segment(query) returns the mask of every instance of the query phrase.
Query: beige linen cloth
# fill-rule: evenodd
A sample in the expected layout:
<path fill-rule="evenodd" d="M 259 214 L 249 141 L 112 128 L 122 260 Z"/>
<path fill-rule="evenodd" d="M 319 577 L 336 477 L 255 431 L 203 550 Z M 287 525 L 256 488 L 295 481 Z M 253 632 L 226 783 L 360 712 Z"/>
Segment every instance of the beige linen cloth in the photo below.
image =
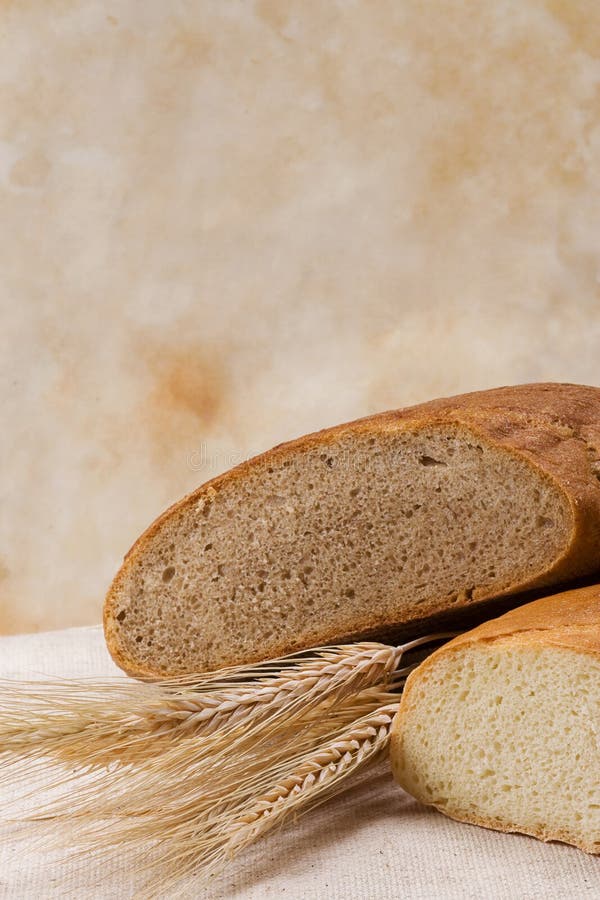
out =
<path fill-rule="evenodd" d="M 452 821 L 419 805 L 394 785 L 386 764 L 342 797 L 337 798 L 251 848 L 208 888 L 198 881 L 192 885 L 192 895 L 198 898 L 231 898 L 235 900 L 261 900 L 265 898 L 348 900 L 353 897 L 368 900 L 471 898 L 518 900 L 600 897 L 600 861 L 566 845 L 540 843 L 522 835 L 503 835 Z M 0 832 L 0 897 L 15 900 L 30 898 L 110 898 L 116 900 L 132 897 L 139 884 L 133 880 L 131 860 L 124 853 L 108 871 L 99 860 L 66 861 L 58 855 L 43 853 L 34 842 L 17 841 L 12 826 L 3 823 Z M 0 676 L 14 678 L 53 674 L 70 677 L 118 674 L 105 649 L 101 628 L 80 628 L 47 633 L 0 638 Z M 8 797 L 12 787 L 4 785 L 0 794 L 0 802 Z"/>

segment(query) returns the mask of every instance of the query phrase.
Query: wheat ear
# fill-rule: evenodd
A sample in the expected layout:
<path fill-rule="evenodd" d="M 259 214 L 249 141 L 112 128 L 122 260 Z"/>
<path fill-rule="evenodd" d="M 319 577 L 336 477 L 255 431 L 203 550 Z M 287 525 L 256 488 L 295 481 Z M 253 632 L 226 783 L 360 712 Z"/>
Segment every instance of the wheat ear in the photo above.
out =
<path fill-rule="evenodd" d="M 8 722 L 9 734 L 24 747 L 10 777 L 27 784 L 40 758 L 53 758 L 62 768 L 64 782 L 110 765 L 110 777 L 104 777 L 99 791 L 98 782 L 83 779 L 65 802 L 54 797 L 50 804 L 40 807 L 39 816 L 87 816 L 92 808 L 94 818 L 113 815 L 115 808 L 138 817 L 141 809 L 172 802 L 172 783 L 180 778 L 176 801 L 182 809 L 189 794 L 197 804 L 201 787 L 208 804 L 239 777 L 241 759 L 259 753 L 264 764 L 285 753 L 290 744 L 311 747 L 351 721 L 351 706 L 343 705 L 344 698 L 355 698 L 370 687 L 392 686 L 404 678 L 410 666 L 393 670 L 406 650 L 422 644 L 421 640 L 399 648 L 378 644 L 345 645 L 316 651 L 317 656 L 299 661 L 292 656 L 269 662 L 268 671 L 280 673 L 254 680 L 237 670 L 229 677 L 209 675 L 206 680 L 199 676 L 197 688 L 172 680 L 151 686 L 130 681 L 112 686 L 90 685 L 97 695 L 106 690 L 106 703 L 85 708 L 85 684 L 49 684 L 29 701 L 36 712 L 20 719 L 24 733 L 14 733 L 14 717 Z M 366 693 L 355 716 L 373 707 Z M 17 688 L 19 709 L 27 710 L 26 697 Z M 58 723 L 67 716 L 65 735 L 61 735 Z M 128 807 L 127 796 L 136 796 L 135 810 Z M 216 683 L 220 690 L 211 694 L 203 689 Z M 0 713 L 0 723 L 6 715 L 6 706 Z M 129 696 L 130 707 L 122 708 Z M 67 720 L 71 711 L 75 722 Z"/>
<path fill-rule="evenodd" d="M 215 859 L 215 863 L 229 858 L 292 815 L 308 810 L 332 794 L 341 792 L 345 780 L 359 768 L 371 762 L 384 751 L 388 744 L 392 721 L 399 704 L 396 700 L 357 720 L 334 740 L 321 746 L 311 753 L 285 778 L 251 804 L 250 808 L 223 829 L 226 838 Z"/>
<path fill-rule="evenodd" d="M 215 875 L 240 852 L 273 829 L 298 816 L 345 790 L 354 774 L 367 767 L 383 754 L 388 745 L 391 723 L 399 705 L 397 695 L 371 691 L 372 709 L 364 715 L 360 715 L 319 743 L 305 748 L 288 749 L 286 756 L 266 762 L 262 760 L 238 760 L 239 779 L 229 782 L 227 794 L 217 792 L 218 796 L 199 795 L 165 806 L 161 805 L 111 820 L 110 830 L 95 826 L 79 832 L 84 850 L 107 851 L 112 847 L 145 847 L 153 845 L 160 850 L 160 860 L 137 868 L 137 875 L 150 874 L 139 894 L 145 898 L 161 897 L 174 884 L 192 873 L 204 879 Z M 360 701 L 353 706 L 354 717 L 361 705 Z"/>
<path fill-rule="evenodd" d="M 430 639 L 413 641 L 398 648 L 370 642 L 307 651 L 300 660 L 296 654 L 253 667 L 237 667 L 219 672 L 149 684 L 119 680 L 70 682 L 65 680 L 14 684 L 7 682 L 0 683 L 0 757 L 18 754 L 23 758 L 50 756 L 89 768 L 113 762 L 140 765 L 146 760 L 154 760 L 156 752 L 188 735 L 196 737 L 251 729 L 283 712 L 288 721 L 331 696 L 341 697 L 371 685 L 385 683 L 397 671 L 402 655 Z M 209 741 L 202 744 L 207 756 L 213 751 Z"/>
<path fill-rule="evenodd" d="M 3 688 L 7 701 L 0 703 L 0 742 L 5 760 L 21 758 L 16 777 L 26 782 L 31 769 L 48 760 L 58 767 L 57 781 L 72 782 L 67 799 L 52 796 L 37 816 L 54 820 L 63 836 L 74 823 L 73 845 L 107 853 L 119 846 L 141 849 L 155 844 L 160 871 L 154 874 L 153 883 L 199 868 L 204 874 L 214 872 L 225 858 L 286 817 L 288 811 L 298 811 L 343 787 L 347 774 L 366 764 L 385 742 L 385 732 L 410 665 L 399 667 L 405 653 L 451 635 L 433 635 L 396 647 L 371 643 L 322 648 L 263 664 L 147 685 L 131 681 L 108 684 L 62 683 Z M 5 778 L 15 778 L 10 766 L 5 769 Z"/>

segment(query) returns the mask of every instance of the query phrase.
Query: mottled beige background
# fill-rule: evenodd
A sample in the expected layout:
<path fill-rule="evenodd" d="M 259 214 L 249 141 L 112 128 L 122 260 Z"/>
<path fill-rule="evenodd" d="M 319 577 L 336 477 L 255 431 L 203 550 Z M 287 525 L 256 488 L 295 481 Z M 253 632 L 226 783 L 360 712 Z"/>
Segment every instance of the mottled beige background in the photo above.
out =
<path fill-rule="evenodd" d="M 204 479 L 250 453 L 308 430 L 378 410 L 438 395 L 504 383 L 552 379 L 600 383 L 600 6 L 593 0 L 484 0 L 452 3 L 439 0 L 292 0 L 203 0 L 169 3 L 158 0 L 15 2 L 0 3 L 1 424 L 0 631 L 30 630 L 99 621 L 104 590 L 129 544 L 162 508 Z"/>

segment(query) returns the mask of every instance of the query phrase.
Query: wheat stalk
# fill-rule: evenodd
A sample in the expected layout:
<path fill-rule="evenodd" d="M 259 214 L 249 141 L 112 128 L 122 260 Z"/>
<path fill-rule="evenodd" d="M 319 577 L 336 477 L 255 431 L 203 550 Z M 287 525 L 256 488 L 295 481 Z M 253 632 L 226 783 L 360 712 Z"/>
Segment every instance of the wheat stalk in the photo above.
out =
<path fill-rule="evenodd" d="M 155 843 L 164 881 L 195 869 L 210 875 L 230 856 L 291 814 L 310 807 L 344 786 L 348 775 L 367 764 L 385 745 L 399 690 L 413 665 L 399 667 L 405 652 L 449 636 L 434 634 L 395 648 L 373 642 L 322 648 L 261 664 L 149 684 L 126 682 L 0 685 L 0 745 L 4 761 L 19 760 L 17 766 L 5 768 L 5 776 L 27 782 L 35 768 L 50 762 L 59 769 L 53 787 L 65 782 L 70 788 L 67 798 L 52 796 L 36 817 L 54 820 L 65 840 L 69 823 L 75 823 L 72 844 L 107 853 L 119 845 L 139 849 Z M 152 883 L 162 883 L 160 873 Z"/>
<path fill-rule="evenodd" d="M 245 781 L 255 787 L 261 770 L 267 771 L 283 759 L 310 750 L 327 740 L 361 716 L 390 699 L 395 699 L 404 679 L 403 675 L 389 683 L 389 692 L 383 686 L 375 685 L 349 696 L 330 698 L 305 708 L 291 720 L 284 713 L 236 734 L 233 741 L 229 732 L 217 732 L 207 737 L 193 734 L 161 746 L 153 756 L 136 765 L 129 764 L 115 768 L 112 764 L 106 772 L 97 770 L 93 781 L 88 778 L 89 766 L 65 771 L 65 781 L 78 780 L 77 790 L 71 789 L 63 802 L 54 797 L 48 805 L 39 808 L 38 817 L 45 818 L 50 816 L 67 820 L 86 819 L 92 822 L 115 815 L 132 817 L 131 839 L 148 810 L 160 809 L 163 824 L 179 822 L 193 807 L 194 815 L 200 815 Z"/>
<path fill-rule="evenodd" d="M 0 756 L 11 757 L 20 753 L 22 769 L 26 770 L 31 761 L 48 756 L 89 770 L 109 764 L 155 766 L 157 753 L 168 753 L 169 747 L 188 738 L 205 738 L 195 751 L 206 757 L 213 755 L 213 745 L 209 737 L 218 733 L 217 741 L 222 742 L 225 731 L 233 744 L 237 736 L 247 740 L 265 720 L 274 718 L 283 712 L 290 723 L 299 713 L 303 716 L 328 697 L 344 696 L 364 686 L 387 680 L 400 657 L 398 649 L 377 644 L 358 644 L 318 650 L 315 656 L 302 659 L 287 657 L 252 668 L 237 668 L 190 679 L 171 679 L 155 684 L 113 680 L 104 683 L 68 682 L 63 681 L 14 686 L 7 682 L 1 686 L 3 701 L 0 707 Z"/>
<path fill-rule="evenodd" d="M 241 851 L 271 830 L 345 790 L 350 777 L 376 760 L 386 749 L 393 717 L 399 705 L 397 695 L 371 691 L 373 709 L 355 719 L 356 714 L 361 705 L 364 713 L 366 698 L 353 706 L 350 721 L 327 739 L 306 748 L 289 748 L 286 755 L 269 761 L 238 759 L 239 778 L 228 783 L 228 793 L 217 791 L 217 796 L 188 795 L 165 807 L 160 804 L 133 815 L 131 807 L 127 816 L 111 819 L 110 831 L 98 829 L 94 823 L 82 842 L 85 850 L 107 851 L 112 846 L 142 847 L 154 843 L 160 848 L 160 863 L 138 868 L 138 875 L 149 869 L 151 877 L 141 890 L 140 897 L 158 897 L 175 882 L 192 873 L 205 878 L 213 876 Z"/>
<path fill-rule="evenodd" d="M 395 648 L 373 642 L 318 649 L 305 658 L 286 657 L 255 667 L 237 667 L 219 672 L 150 684 L 115 680 L 97 683 L 58 681 L 13 685 L 9 682 L 0 683 L 0 756 L 19 754 L 23 757 L 53 756 L 86 767 L 103 766 L 112 761 L 139 765 L 154 758 L 160 738 L 176 742 L 188 735 L 207 737 L 218 732 L 220 737 L 226 732 L 233 741 L 235 732 L 242 733 L 245 740 L 266 719 L 271 719 L 283 713 L 289 722 L 330 697 L 342 697 L 370 685 L 384 684 L 392 677 L 407 673 L 397 667 L 404 653 L 435 638 L 428 637 Z M 202 744 L 207 756 L 213 751 L 209 740 Z"/>

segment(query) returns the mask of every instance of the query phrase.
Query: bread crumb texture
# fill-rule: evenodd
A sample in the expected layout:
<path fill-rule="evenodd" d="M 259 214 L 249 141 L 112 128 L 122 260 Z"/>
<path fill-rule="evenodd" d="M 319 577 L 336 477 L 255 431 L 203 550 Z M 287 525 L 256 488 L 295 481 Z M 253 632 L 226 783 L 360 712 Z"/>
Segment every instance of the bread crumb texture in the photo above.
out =
<path fill-rule="evenodd" d="M 335 430 L 278 448 L 200 489 L 159 520 L 134 547 L 108 595 L 105 620 L 109 645 L 119 664 L 132 672 L 167 674 L 206 669 L 268 657 L 464 605 L 527 582 L 549 569 L 569 544 L 573 527 L 571 506 L 558 484 L 523 456 L 496 445 L 464 427 L 450 424 L 391 428 L 384 417 L 378 426 Z"/>

